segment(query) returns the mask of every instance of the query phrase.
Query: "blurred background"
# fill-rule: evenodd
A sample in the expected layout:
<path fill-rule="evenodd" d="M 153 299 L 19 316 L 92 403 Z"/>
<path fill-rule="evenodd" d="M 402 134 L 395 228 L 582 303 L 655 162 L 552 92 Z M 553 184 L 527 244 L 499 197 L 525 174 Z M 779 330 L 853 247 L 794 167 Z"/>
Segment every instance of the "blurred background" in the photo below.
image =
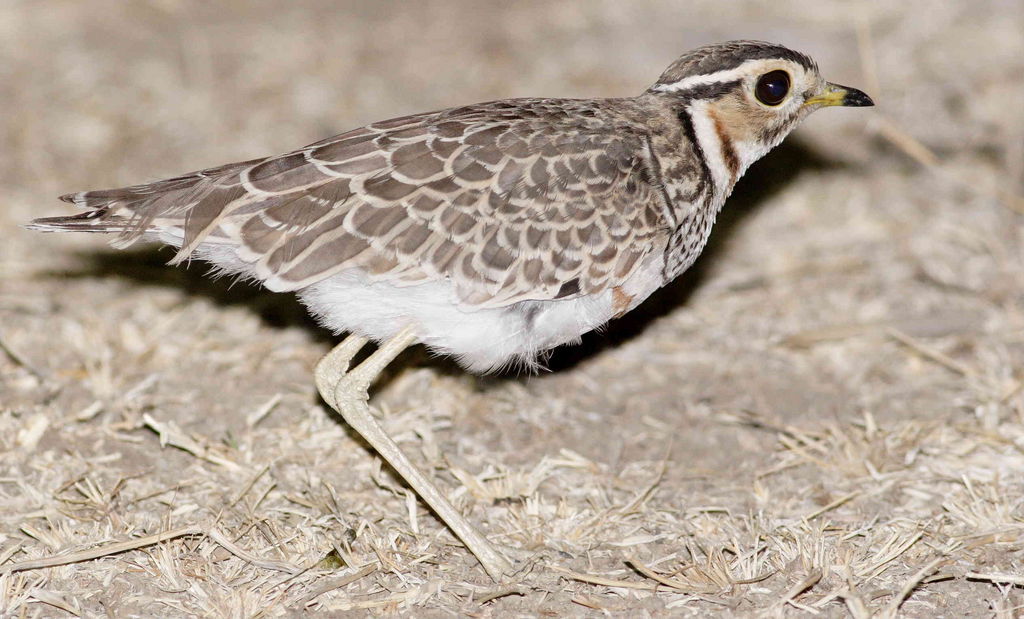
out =
<path fill-rule="evenodd" d="M 96 236 L 37 235 L 18 227 L 34 217 L 69 213 L 58 194 L 150 181 L 203 167 L 282 152 L 375 120 L 496 98 L 629 96 L 641 92 L 682 52 L 702 44 L 745 37 L 779 42 L 816 58 L 826 79 L 868 91 L 877 108 L 821 110 L 742 179 L 697 267 L 633 314 L 551 358 L 551 374 L 472 379 L 442 361 L 414 354 L 378 396 L 391 430 L 500 544 L 559 550 L 563 567 L 642 583 L 622 559 L 629 553 L 693 588 L 658 592 L 602 587 L 552 575 L 546 589 L 495 601 L 495 612 L 544 609 L 559 615 L 584 608 L 708 611 L 773 609 L 801 579 L 818 574 L 798 602 L 829 613 L 845 607 L 840 591 L 890 591 L 861 601 L 873 610 L 884 607 L 918 570 L 946 556 L 902 608 L 911 615 L 1019 612 L 1021 592 L 963 574 L 1021 573 L 1024 458 L 1024 5 L 1019 0 L 866 2 L 832 0 L 744 1 L 226 1 L 4 0 L 0 13 L 0 561 L 16 561 L 192 523 L 225 526 L 253 553 L 306 566 L 341 542 L 367 566 L 383 556 L 380 572 L 316 599 L 316 573 L 285 589 L 266 571 L 203 541 L 0 580 L 0 604 L 10 612 L 279 613 L 311 608 L 470 611 L 487 581 L 436 520 L 416 505 L 315 397 L 309 370 L 332 342 L 290 298 L 203 278 L 203 267 L 167 269 L 168 254 L 144 248 L 117 253 Z M 755 587 L 733 584 L 768 573 Z"/>

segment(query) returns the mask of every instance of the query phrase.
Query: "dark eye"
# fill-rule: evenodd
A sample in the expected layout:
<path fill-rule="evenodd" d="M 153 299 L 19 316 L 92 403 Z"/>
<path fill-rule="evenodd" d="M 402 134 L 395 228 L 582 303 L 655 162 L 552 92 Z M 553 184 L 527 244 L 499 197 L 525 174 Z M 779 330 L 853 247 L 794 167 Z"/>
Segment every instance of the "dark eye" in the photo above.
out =
<path fill-rule="evenodd" d="M 755 89 L 755 94 L 758 100 L 765 105 L 774 106 L 778 105 L 784 100 L 790 89 L 790 79 L 788 73 L 782 70 L 774 70 L 759 77 Z"/>

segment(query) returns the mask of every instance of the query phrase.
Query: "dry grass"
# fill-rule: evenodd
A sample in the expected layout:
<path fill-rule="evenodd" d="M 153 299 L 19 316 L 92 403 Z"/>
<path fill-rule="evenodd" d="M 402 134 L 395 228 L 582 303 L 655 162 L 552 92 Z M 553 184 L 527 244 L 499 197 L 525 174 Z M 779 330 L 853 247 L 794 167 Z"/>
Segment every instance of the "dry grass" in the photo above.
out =
<path fill-rule="evenodd" d="M 429 616 L 626 615 L 1021 616 L 1024 612 L 1024 149 L 1024 8 L 1012 2 L 854 4 L 842 2 L 731 3 L 727 15 L 717 2 L 336 3 L 13 1 L 0 5 L 0 176 L 5 190 L 0 243 L 0 615 L 278 616 L 308 612 Z M 554 357 L 552 374 L 476 380 L 422 354 L 410 354 L 374 398 L 391 433 L 496 542 L 535 554 L 528 571 L 512 585 L 493 584 L 448 532 L 315 397 L 310 370 L 331 343 L 291 300 L 160 266 L 166 254 L 109 251 L 95 238 L 33 235 L 17 227 L 33 216 L 63 212 L 53 196 L 72 190 L 124 184 L 286 149 L 371 120 L 503 95 L 625 95 L 643 88 L 678 52 L 706 41 L 749 36 L 779 40 L 812 53 L 834 81 L 864 86 L 881 104 L 875 112 L 824 110 L 748 175 L 731 202 L 698 269 L 603 334 Z"/>

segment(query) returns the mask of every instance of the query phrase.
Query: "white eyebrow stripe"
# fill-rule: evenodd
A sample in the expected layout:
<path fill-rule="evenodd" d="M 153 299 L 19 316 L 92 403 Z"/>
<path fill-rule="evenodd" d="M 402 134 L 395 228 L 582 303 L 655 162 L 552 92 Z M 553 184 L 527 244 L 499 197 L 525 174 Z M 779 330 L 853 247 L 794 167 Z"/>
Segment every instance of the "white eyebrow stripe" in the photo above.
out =
<path fill-rule="evenodd" d="M 674 92 L 687 90 L 696 86 L 719 83 L 724 83 L 737 80 L 743 77 L 747 72 L 747 67 L 752 64 L 763 62 L 763 59 L 756 59 L 746 61 L 738 66 L 730 69 L 702 75 L 694 75 L 670 84 L 662 84 L 655 86 L 654 90 L 665 92 Z"/>

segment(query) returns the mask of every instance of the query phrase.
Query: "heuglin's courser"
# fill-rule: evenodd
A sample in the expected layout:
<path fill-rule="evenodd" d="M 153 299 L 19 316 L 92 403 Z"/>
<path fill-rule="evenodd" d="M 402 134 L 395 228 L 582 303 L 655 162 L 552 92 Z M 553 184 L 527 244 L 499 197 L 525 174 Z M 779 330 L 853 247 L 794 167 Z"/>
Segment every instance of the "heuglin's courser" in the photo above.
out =
<path fill-rule="evenodd" d="M 35 220 L 29 227 L 42 231 L 116 232 L 118 247 L 146 238 L 178 247 L 173 264 L 195 257 L 211 262 L 220 272 L 258 281 L 272 291 L 294 291 L 326 328 L 351 334 L 318 364 L 315 378 L 322 397 L 384 457 L 476 556 L 495 580 L 511 570 L 510 563 L 402 453 L 368 410 L 367 388 L 383 367 L 407 346 L 419 342 L 436 352 L 452 355 L 470 371 L 484 372 L 512 364 L 535 366 L 538 355 L 621 316 L 688 268 L 704 248 L 717 213 L 747 167 L 775 146 L 810 112 L 825 106 L 873 106 L 862 91 L 825 82 L 811 58 L 776 44 L 736 41 L 694 49 L 674 61 L 650 89 L 633 98 L 500 100 L 377 122 L 278 156 L 224 165 L 152 183 L 63 196 L 85 213 Z M 382 346 L 354 369 L 348 363 L 369 339 Z"/>

